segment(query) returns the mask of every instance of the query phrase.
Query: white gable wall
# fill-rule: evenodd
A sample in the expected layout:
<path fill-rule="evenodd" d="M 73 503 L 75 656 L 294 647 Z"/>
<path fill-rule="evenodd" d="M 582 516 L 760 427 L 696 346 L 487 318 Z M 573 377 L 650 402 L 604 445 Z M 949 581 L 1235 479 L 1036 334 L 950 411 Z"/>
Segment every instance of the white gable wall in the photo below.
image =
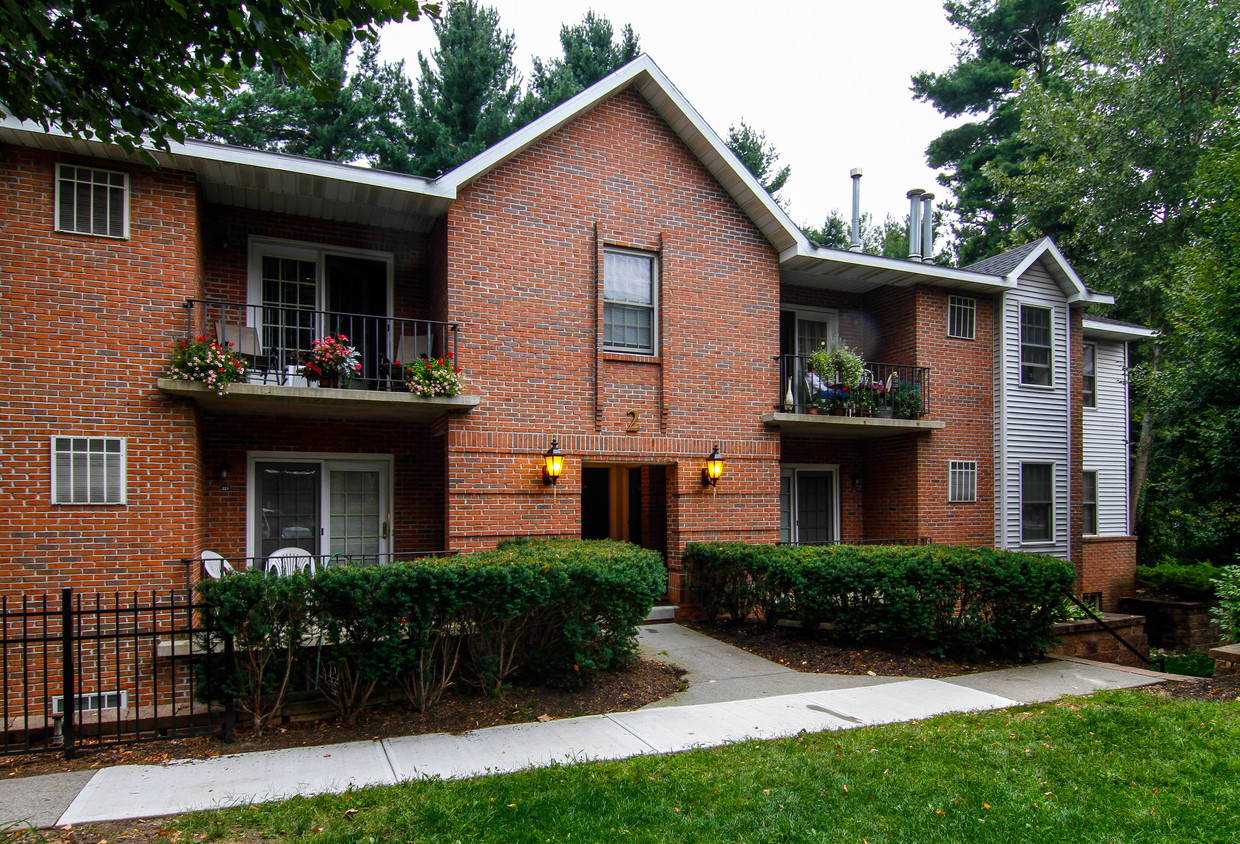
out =
<path fill-rule="evenodd" d="M 1127 365 L 1127 343 L 1105 340 L 1086 340 L 1096 346 L 1096 406 L 1083 408 L 1083 470 L 1098 472 L 1098 536 L 1129 536 L 1128 516 L 1129 466 L 1128 432 L 1129 426 L 1129 407 L 1126 375 Z"/>
<path fill-rule="evenodd" d="M 1002 548 L 1040 552 L 1067 558 L 1070 552 L 1069 507 L 1071 491 L 1069 467 L 1071 437 L 1069 395 L 1071 351 L 1069 347 L 1069 310 L 1065 294 L 1038 261 L 1023 273 L 1016 288 L 1001 295 L 998 366 L 1000 401 L 995 424 L 996 446 L 999 462 L 996 484 L 1001 487 L 996 498 L 996 545 Z M 1053 539 L 1049 542 L 1024 543 L 1021 538 L 1021 467 L 1023 463 L 1053 463 Z M 1022 304 L 1051 309 L 1052 355 L 1052 384 L 1048 387 L 1021 384 L 1020 312 Z"/>

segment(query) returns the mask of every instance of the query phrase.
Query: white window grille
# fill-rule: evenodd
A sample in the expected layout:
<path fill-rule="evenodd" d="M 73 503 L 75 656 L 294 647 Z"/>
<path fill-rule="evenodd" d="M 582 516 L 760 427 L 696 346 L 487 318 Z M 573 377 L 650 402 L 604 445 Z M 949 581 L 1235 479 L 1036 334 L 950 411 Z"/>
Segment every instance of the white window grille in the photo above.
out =
<path fill-rule="evenodd" d="M 78 713 L 125 710 L 129 708 L 129 698 L 128 691 L 118 691 L 82 693 L 75 697 L 75 702 Z M 51 697 L 52 715 L 63 715 L 65 711 L 65 699 L 63 694 Z"/>
<path fill-rule="evenodd" d="M 1051 310 L 1047 308 L 1028 306 L 1022 306 L 1020 310 L 1021 318 L 1021 384 L 1048 386 L 1052 385 L 1052 323 Z"/>
<path fill-rule="evenodd" d="M 1021 495 L 1022 511 L 1021 525 L 1023 542 L 1042 542 L 1054 540 L 1054 523 L 1053 490 L 1054 464 L 1026 463 L 1022 465 Z"/>
<path fill-rule="evenodd" d="M 949 296 L 948 307 L 948 315 L 947 336 L 953 338 L 974 340 L 976 335 L 976 300 L 971 297 Z"/>
<path fill-rule="evenodd" d="M 655 296 L 656 260 L 654 254 L 608 249 L 604 256 L 604 347 L 611 350 L 638 354 L 655 354 Z"/>
<path fill-rule="evenodd" d="M 101 437 L 52 437 L 52 504 L 126 504 L 126 444 L 123 438 Z"/>
<path fill-rule="evenodd" d="M 117 238 L 128 237 L 128 175 L 118 172 L 58 164 L 56 190 L 56 227 L 58 231 Z"/>
<path fill-rule="evenodd" d="M 949 502 L 977 502 L 977 461 L 949 461 Z"/>

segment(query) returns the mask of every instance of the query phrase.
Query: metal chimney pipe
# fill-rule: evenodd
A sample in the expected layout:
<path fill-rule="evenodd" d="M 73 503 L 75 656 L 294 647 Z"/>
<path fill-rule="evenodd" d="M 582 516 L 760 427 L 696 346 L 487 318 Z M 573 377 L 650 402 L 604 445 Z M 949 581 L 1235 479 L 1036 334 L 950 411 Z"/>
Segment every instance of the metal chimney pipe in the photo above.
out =
<path fill-rule="evenodd" d="M 852 210 L 850 244 L 849 251 L 858 252 L 862 251 L 860 228 L 860 183 L 863 172 L 861 168 L 854 168 L 849 172 L 852 180 Z"/>
<path fill-rule="evenodd" d="M 926 191 L 918 188 L 908 191 L 906 195 L 910 202 L 909 227 L 908 231 L 909 249 L 909 260 L 920 260 L 921 256 L 921 209 L 920 198 Z"/>
<path fill-rule="evenodd" d="M 933 206 L 934 194 L 927 192 L 921 196 L 923 205 L 922 210 L 922 229 L 921 236 L 922 262 L 933 262 L 934 244 L 933 221 Z"/>

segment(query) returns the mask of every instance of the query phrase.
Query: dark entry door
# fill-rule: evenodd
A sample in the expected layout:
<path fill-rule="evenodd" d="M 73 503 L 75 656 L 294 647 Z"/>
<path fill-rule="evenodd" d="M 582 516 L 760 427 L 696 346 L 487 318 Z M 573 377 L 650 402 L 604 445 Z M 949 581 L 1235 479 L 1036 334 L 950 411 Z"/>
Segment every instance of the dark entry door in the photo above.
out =
<path fill-rule="evenodd" d="M 328 254 L 324 259 L 326 279 L 327 307 L 330 314 L 328 329 L 329 333 L 346 335 L 361 357 L 364 377 L 373 378 L 379 370 L 379 362 L 388 352 L 388 268 L 386 262 L 347 256 Z"/>

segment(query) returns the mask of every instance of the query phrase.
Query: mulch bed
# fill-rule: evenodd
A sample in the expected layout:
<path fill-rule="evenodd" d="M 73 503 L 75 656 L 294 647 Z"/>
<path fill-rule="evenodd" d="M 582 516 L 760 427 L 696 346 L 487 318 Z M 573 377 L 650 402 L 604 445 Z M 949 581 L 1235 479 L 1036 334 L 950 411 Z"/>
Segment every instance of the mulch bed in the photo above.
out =
<path fill-rule="evenodd" d="M 936 658 L 920 653 L 864 646 L 840 646 L 829 643 L 821 637 L 797 628 L 777 627 L 769 629 L 756 622 L 749 621 L 740 625 L 729 622 L 709 623 L 691 623 L 685 625 L 703 634 L 802 672 L 860 675 L 941 678 L 1012 667 L 1022 664 L 1018 661 L 989 658 Z"/>
<path fill-rule="evenodd" d="M 77 770 L 88 770 L 116 765 L 158 764 L 175 759 L 204 759 L 221 755 L 441 732 L 455 733 L 498 725 L 533 722 L 544 716 L 556 719 L 637 709 L 683 689 L 683 670 L 658 662 L 639 660 L 632 670 L 601 673 L 580 691 L 570 693 L 556 688 L 513 685 L 497 698 L 453 688 L 424 715 L 396 703 L 385 703 L 366 710 L 351 725 L 330 719 L 293 722 L 269 727 L 260 739 L 251 739 L 239 723 L 237 741 L 228 745 L 213 737 L 179 739 L 100 749 L 81 748 L 72 761 L 50 752 L 0 758 L 0 778 L 18 777 Z"/>
<path fill-rule="evenodd" d="M 1149 692 L 1165 698 L 1189 700 L 1201 700 L 1223 702 L 1240 702 L 1240 674 L 1221 677 L 1198 679 L 1194 681 L 1190 678 L 1187 682 L 1169 682 L 1147 687 Z"/>

